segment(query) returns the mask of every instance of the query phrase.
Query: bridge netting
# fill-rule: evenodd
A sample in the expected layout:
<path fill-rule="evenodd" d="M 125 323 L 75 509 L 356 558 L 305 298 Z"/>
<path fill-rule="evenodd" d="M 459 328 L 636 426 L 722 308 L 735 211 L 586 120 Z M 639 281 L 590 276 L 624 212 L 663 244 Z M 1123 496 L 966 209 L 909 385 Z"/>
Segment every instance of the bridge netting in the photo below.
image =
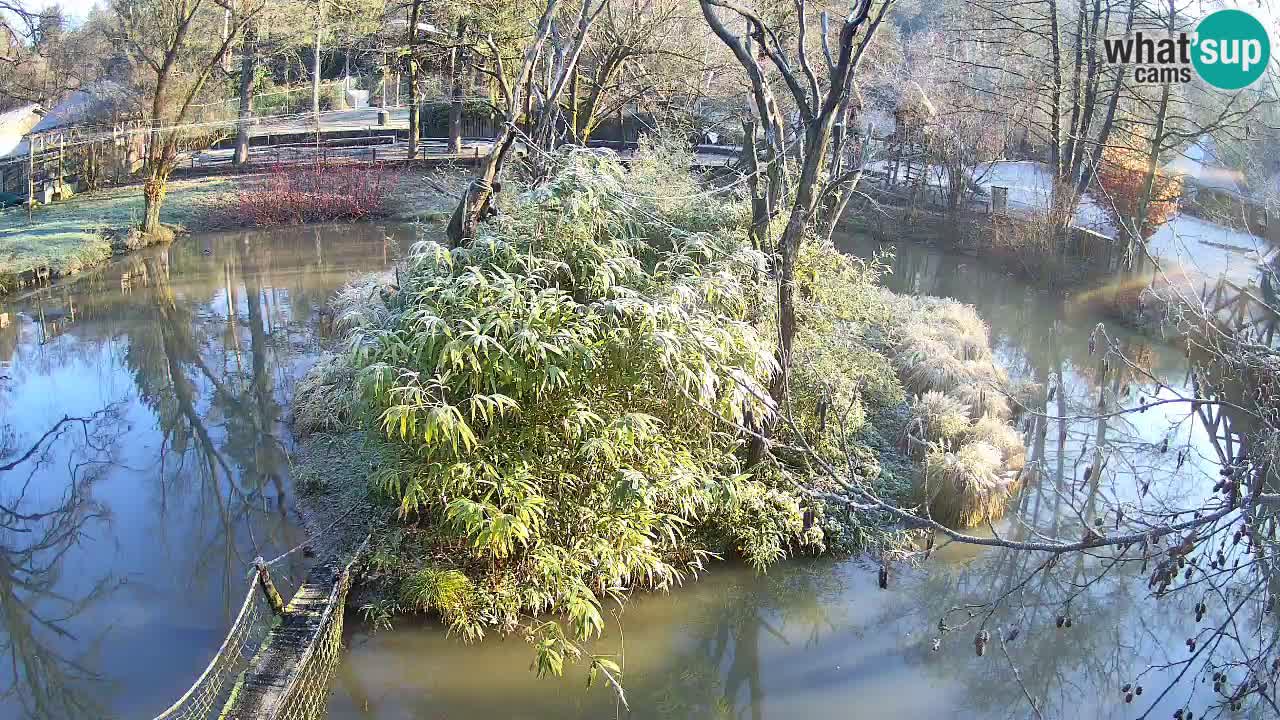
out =
<path fill-rule="evenodd" d="M 233 620 L 218 651 L 189 689 L 153 720 L 317 720 L 326 716 L 333 677 L 341 657 L 344 608 L 354 566 L 360 554 L 358 550 L 344 566 L 338 567 L 336 560 L 316 566 L 280 614 L 273 612 L 269 596 L 258 572 L 251 573 L 239 612 Z"/>

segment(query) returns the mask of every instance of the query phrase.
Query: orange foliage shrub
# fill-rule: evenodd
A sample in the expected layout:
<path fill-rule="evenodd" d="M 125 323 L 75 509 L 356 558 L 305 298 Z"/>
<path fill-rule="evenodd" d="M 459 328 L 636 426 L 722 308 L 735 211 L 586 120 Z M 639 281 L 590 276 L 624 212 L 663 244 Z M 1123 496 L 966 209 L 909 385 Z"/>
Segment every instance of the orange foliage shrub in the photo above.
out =
<path fill-rule="evenodd" d="M 1143 218 L 1136 218 L 1144 194 L 1149 158 L 1145 152 L 1121 147 L 1107 147 L 1103 154 L 1103 159 L 1096 176 L 1097 182 L 1105 192 L 1105 204 L 1113 218 L 1126 234 L 1132 231 L 1135 221 L 1141 220 L 1140 232 L 1143 238 L 1149 237 L 1158 227 L 1172 218 L 1177 213 L 1177 202 L 1183 190 L 1181 177 L 1167 173 L 1157 167 L 1152 183 L 1151 197 Z"/>

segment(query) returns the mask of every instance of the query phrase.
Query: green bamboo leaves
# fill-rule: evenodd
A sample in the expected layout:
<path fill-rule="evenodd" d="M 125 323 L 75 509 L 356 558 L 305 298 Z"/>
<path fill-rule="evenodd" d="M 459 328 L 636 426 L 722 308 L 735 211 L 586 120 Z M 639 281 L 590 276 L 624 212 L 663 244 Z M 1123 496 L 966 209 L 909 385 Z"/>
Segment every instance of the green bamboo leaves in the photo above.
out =
<path fill-rule="evenodd" d="M 385 308 L 349 311 L 354 363 L 367 411 L 387 449 L 387 459 L 369 478 L 372 492 L 397 504 L 400 518 L 423 533 L 408 552 L 420 569 L 404 580 L 402 603 L 439 612 L 464 638 L 521 627 L 536 649 L 535 670 L 554 675 L 583 654 L 577 643 L 604 633 L 601 602 L 637 588 L 669 589 L 698 571 L 712 554 L 740 548 L 761 569 L 807 540 L 799 498 L 755 479 L 740 465 L 740 438 L 717 418 L 767 417 L 765 382 L 773 368 L 772 342 L 756 332 L 747 314 L 764 260 L 746 245 L 736 204 L 700 200 L 687 173 L 641 162 L 627 175 L 619 164 L 586 153 L 569 153 L 546 185 L 521 196 L 464 248 L 448 249 L 429 241 L 415 245 L 395 292 L 366 293 Z M 611 660 L 592 658 L 593 673 L 616 683 L 621 671 Z M 559 614 L 563 622 L 531 619 L 545 611 Z M 644 199 L 664 195 L 688 195 L 685 201 Z"/>

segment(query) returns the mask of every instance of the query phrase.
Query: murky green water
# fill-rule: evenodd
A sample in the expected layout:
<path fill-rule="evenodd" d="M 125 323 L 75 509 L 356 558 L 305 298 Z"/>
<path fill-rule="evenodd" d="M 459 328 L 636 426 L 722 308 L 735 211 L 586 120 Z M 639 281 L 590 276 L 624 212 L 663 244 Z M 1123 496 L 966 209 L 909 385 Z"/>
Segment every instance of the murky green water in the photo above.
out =
<path fill-rule="evenodd" d="M 184 692 L 213 655 L 244 595 L 248 565 L 256 555 L 272 557 L 302 539 L 293 511 L 284 414 L 292 387 L 314 357 L 319 311 L 333 291 L 355 274 L 388 266 L 406 232 L 367 226 L 206 235 L 129 257 L 93 274 L 17 300 L 0 301 L 0 467 L 16 462 L 64 416 L 88 419 L 65 424 L 28 458 L 0 475 L 0 718 L 150 718 Z M 282 575 L 299 578 L 307 560 L 296 553 L 283 564 Z"/>
<path fill-rule="evenodd" d="M 1140 567 L 1119 569 L 1090 584 L 1089 560 L 1074 558 L 1023 582 L 1043 557 L 944 545 L 919 569 L 894 569 L 888 590 L 877 589 L 877 567 L 865 558 L 789 562 L 762 576 L 733 563 L 713 566 L 702 579 L 669 595 L 635 596 L 595 650 L 621 654 L 632 718 L 1034 718 L 1026 693 L 1034 697 L 1044 718 L 1167 717 L 1189 700 L 1198 712 L 1211 691 L 1197 680 L 1162 694 L 1177 671 L 1159 667 L 1187 657 L 1183 640 L 1193 632 L 1192 597 L 1153 602 Z M 626 716 L 608 687 L 585 689 L 581 667 L 560 680 L 538 679 L 529 669 L 533 649 L 516 636 L 465 646 L 433 622 L 417 620 L 380 633 L 354 627 L 331 707 L 331 718 L 592 718 Z M 1042 380 L 1061 375 L 1065 387 L 1044 410 L 1054 417 L 1086 412 L 1097 403 L 1096 358 L 1089 355 L 1087 336 L 1100 319 L 1084 304 L 1040 294 L 974 260 L 903 244 L 884 281 L 895 290 L 951 296 L 976 305 L 992 327 L 993 344 L 1014 375 Z M 1110 462 L 1097 493 L 1138 502 L 1205 494 L 1217 477 L 1218 452 L 1239 438 L 1183 405 L 1166 405 L 1114 421 L 1103 430 L 1112 446 L 1126 450 Z M 1033 528 L 1049 533 L 1075 533 L 1080 526 L 1067 507 L 1099 501 L 1083 478 L 1100 428 L 1093 422 L 1049 422 L 1045 433 L 1032 429 L 1031 456 L 1042 460 L 1049 474 L 1022 494 L 998 531 L 1009 538 L 1029 538 Z M 1171 347 L 1113 330 L 1142 369 L 1107 378 L 1131 405 L 1158 394 L 1144 370 L 1178 388 L 1187 384 L 1184 357 Z M 975 655 L 974 634 L 982 628 L 1015 636 L 1003 651 L 995 641 L 982 658 Z M 1133 704 L 1125 704 L 1119 687 L 1130 682 L 1145 686 Z M 876 248 L 846 237 L 845 249 L 868 257 Z M 993 615 L 966 605 L 1004 598 Z M 1189 446 L 1188 460 L 1179 470 L 1176 458 L 1180 447 Z M 1055 627 L 1063 613 L 1073 618 L 1071 629 Z M 940 618 L 953 630 L 939 633 Z"/>
<path fill-rule="evenodd" d="M 302 537 L 292 511 L 284 412 L 292 385 L 313 359 L 321 308 L 331 292 L 354 274 L 387 266 L 398 250 L 383 228 L 368 226 L 203 236 L 130 258 L 98 273 L 0 307 L 0 466 L 14 462 L 64 416 L 80 417 L 0 480 L 0 718 L 149 718 L 184 690 L 213 654 L 242 595 L 248 562 L 289 548 Z M 1195 681 L 1161 697 L 1171 675 L 1159 666 L 1184 657 L 1194 598 L 1153 603 L 1137 567 L 1082 586 L 1090 568 L 1075 559 L 1022 584 L 1039 557 L 950 546 L 920 569 L 895 569 L 887 591 L 876 588 L 876 567 L 865 559 L 796 561 L 761 575 L 726 563 L 670 596 L 638 595 L 614 621 L 596 651 L 621 653 L 632 716 L 643 718 L 1033 717 L 1024 692 L 1036 697 L 1045 718 L 1166 717 L 1189 699 L 1201 703 L 1209 689 Z M 584 675 L 571 668 L 563 680 L 538 679 L 529 671 L 532 649 L 515 637 L 464 646 L 430 621 L 404 622 L 391 631 L 372 633 L 353 619 L 330 711 L 333 718 L 595 718 L 627 714 L 606 688 L 584 689 Z M 885 282 L 896 290 L 948 295 L 976 304 L 991 326 L 998 354 L 1016 375 L 1043 380 L 1061 374 L 1066 388 L 1046 410 L 1058 416 L 1091 407 L 1098 391 L 1086 336 L 1099 320 L 1085 304 L 1038 294 L 973 260 L 902 245 Z M 1197 496 L 1215 480 L 1217 457 L 1238 439 L 1206 417 L 1172 404 L 1117 421 L 1105 430 L 1127 460 L 1110 464 L 1099 492 L 1122 498 Z M 1032 452 L 1051 472 L 1022 495 L 998 531 L 1014 538 L 1077 527 L 1068 501 L 1089 501 L 1089 485 L 1080 481 L 1099 428 L 1095 423 L 1053 423 L 1033 435 Z M 1141 367 L 1177 387 L 1186 385 L 1186 365 L 1177 350 L 1120 334 Z M 976 658 L 972 638 L 984 620 L 989 630 L 1018 631 L 1005 656 L 997 644 Z M 1111 380 L 1133 403 L 1153 386 L 1135 371 Z M 1118 688 L 1144 672 L 1145 695 L 1125 706 Z M 995 615 L 970 617 L 964 605 L 1005 597 Z M 301 578 L 307 559 L 291 556 L 282 574 Z M 1190 444 L 1189 461 L 1178 470 L 1175 450 Z M 1071 630 L 1054 627 L 1063 612 L 1075 619 Z M 848 239 L 848 250 L 866 255 L 872 249 Z"/>

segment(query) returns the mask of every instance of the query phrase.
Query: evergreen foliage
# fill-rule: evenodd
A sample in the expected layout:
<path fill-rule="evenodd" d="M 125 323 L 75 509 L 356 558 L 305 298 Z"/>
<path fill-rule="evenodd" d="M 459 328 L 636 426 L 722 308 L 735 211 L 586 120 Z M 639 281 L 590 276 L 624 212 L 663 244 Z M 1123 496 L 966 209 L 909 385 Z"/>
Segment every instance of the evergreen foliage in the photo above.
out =
<path fill-rule="evenodd" d="M 384 311 L 356 307 L 346 314 L 362 397 L 385 443 L 383 461 L 369 480 L 374 493 L 396 504 L 402 519 L 422 529 L 409 552 L 421 565 L 401 583 L 399 601 L 405 608 L 437 611 L 463 638 L 478 639 L 491 627 L 506 632 L 523 628 L 538 648 L 538 670 L 554 673 L 580 652 L 575 643 L 602 633 L 601 600 L 638 588 L 668 589 L 701 570 L 709 556 L 733 549 L 761 570 L 804 545 L 821 546 L 821 531 L 805 528 L 802 499 L 792 488 L 751 475 L 740 460 L 741 439 L 720 418 L 739 423 L 771 413 L 764 384 L 773 366 L 772 345 L 749 321 L 764 260 L 745 243 L 740 206 L 707 202 L 686 172 L 670 171 L 670 153 L 644 154 L 627 172 L 616 161 L 579 151 L 564 155 L 549 182 L 523 194 L 465 247 L 450 249 L 429 241 L 414 247 L 399 288 L 381 293 Z M 531 619 L 542 612 L 567 616 L 567 627 Z"/>

